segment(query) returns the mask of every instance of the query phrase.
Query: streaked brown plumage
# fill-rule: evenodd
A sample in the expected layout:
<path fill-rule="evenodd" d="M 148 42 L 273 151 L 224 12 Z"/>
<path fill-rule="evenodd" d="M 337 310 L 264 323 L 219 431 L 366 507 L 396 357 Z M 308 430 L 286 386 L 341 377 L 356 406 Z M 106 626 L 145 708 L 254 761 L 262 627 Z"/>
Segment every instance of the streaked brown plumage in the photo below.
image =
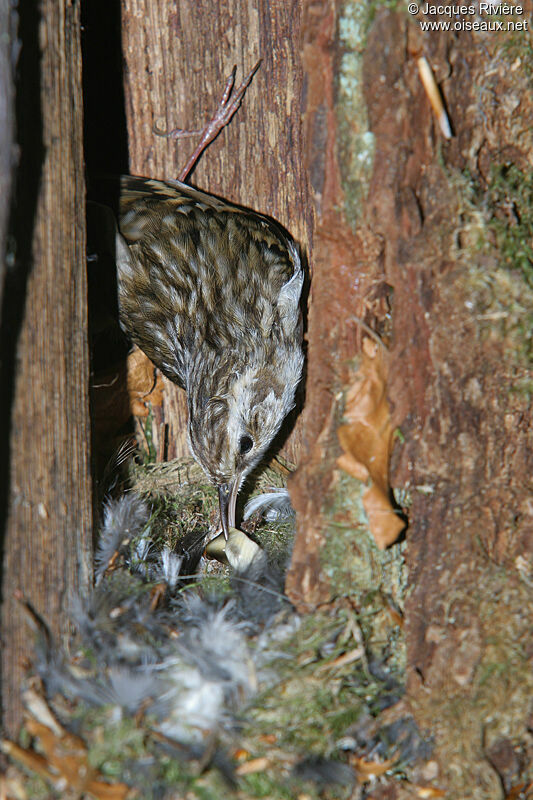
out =
<path fill-rule="evenodd" d="M 187 391 L 189 417 L 188 430 L 190 449 L 218 489 L 223 530 L 235 525 L 235 501 L 244 478 L 262 458 L 292 406 L 303 363 L 299 302 L 304 274 L 295 243 L 274 221 L 250 211 L 243 210 L 176 181 L 160 181 L 126 176 L 121 179 L 119 221 L 116 248 L 121 322 L 131 337 L 165 375 Z"/>

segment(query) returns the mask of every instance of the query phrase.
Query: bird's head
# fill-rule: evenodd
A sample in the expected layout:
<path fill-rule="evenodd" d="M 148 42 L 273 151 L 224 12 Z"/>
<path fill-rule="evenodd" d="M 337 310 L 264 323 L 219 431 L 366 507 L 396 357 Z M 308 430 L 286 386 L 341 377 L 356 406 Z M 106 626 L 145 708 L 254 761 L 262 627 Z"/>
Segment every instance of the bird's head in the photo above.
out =
<path fill-rule="evenodd" d="M 240 371 L 235 369 L 225 380 L 221 391 L 216 393 L 188 392 L 189 412 L 188 434 L 191 451 L 218 489 L 221 520 L 226 539 L 229 527 L 235 527 L 235 512 L 237 495 L 245 478 L 262 458 L 279 430 L 284 419 L 293 406 L 295 391 L 301 376 L 303 358 L 300 347 L 296 347 L 291 352 L 284 350 L 279 361 L 256 366 L 252 363 Z M 213 376 L 206 375 L 202 385 L 206 388 L 211 385 Z"/>

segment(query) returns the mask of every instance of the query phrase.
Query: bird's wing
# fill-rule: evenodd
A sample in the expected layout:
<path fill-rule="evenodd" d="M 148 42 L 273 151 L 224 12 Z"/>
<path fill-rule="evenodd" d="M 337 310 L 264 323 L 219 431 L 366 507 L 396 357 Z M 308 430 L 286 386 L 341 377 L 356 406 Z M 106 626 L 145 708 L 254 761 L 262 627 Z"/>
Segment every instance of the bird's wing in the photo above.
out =
<path fill-rule="evenodd" d="M 143 235 L 150 218 L 147 209 L 162 201 L 170 203 L 174 212 L 180 212 L 186 214 L 192 209 L 211 210 L 217 212 L 231 212 L 242 213 L 242 210 L 214 196 L 210 195 L 176 180 L 169 180 L 165 181 L 134 176 L 128 176 L 122 175 L 120 180 L 119 225 L 122 234 L 128 242 L 138 241 Z M 142 213 L 145 208 L 147 213 Z"/>

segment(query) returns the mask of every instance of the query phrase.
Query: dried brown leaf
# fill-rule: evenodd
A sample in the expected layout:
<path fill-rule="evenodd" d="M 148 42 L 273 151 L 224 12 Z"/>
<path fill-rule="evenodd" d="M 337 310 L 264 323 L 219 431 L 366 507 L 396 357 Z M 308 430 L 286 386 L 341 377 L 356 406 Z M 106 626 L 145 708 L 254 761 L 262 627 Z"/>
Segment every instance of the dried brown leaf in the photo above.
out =
<path fill-rule="evenodd" d="M 127 800 L 128 797 L 132 798 L 137 795 L 125 784 L 111 784 L 96 780 L 92 780 L 87 785 L 86 792 L 98 800 Z"/>
<path fill-rule="evenodd" d="M 9 769 L 10 775 L 4 774 L 0 774 L 0 800 L 31 800 L 25 788 L 26 781 L 22 775 L 12 767 Z"/>
<path fill-rule="evenodd" d="M 241 747 L 241 748 L 236 749 L 233 753 L 233 758 L 237 761 L 244 761 L 250 757 L 250 752 L 246 749 Z"/>
<path fill-rule="evenodd" d="M 150 406 L 161 406 L 163 399 L 164 383 L 161 374 L 157 371 L 153 364 L 139 348 L 135 348 L 127 357 L 127 382 L 131 411 L 135 416 L 144 417 L 148 415 Z"/>
<path fill-rule="evenodd" d="M 399 757 L 398 755 L 397 755 L 383 762 L 369 761 L 353 755 L 350 759 L 350 763 L 354 768 L 360 781 L 364 782 L 372 777 L 376 777 L 385 774 L 395 764 Z"/>
<path fill-rule="evenodd" d="M 275 744 L 277 741 L 277 735 L 275 734 L 262 734 L 259 736 L 259 740 L 264 743 L 269 744 Z"/>
<path fill-rule="evenodd" d="M 242 776 L 264 771 L 270 764 L 270 760 L 265 757 L 259 757 L 246 762 L 245 762 L 237 767 L 235 771 L 237 775 Z"/>
<path fill-rule="evenodd" d="M 431 798 L 446 797 L 446 791 L 435 787 L 413 785 L 416 791 L 416 795 L 421 798 Z"/>
<path fill-rule="evenodd" d="M 322 665 L 317 670 L 317 674 L 328 671 L 328 670 L 342 667 L 348 664 L 351 664 L 363 658 L 365 654 L 364 647 L 360 646 L 339 656 L 332 661 Z"/>
<path fill-rule="evenodd" d="M 533 790 L 533 781 L 528 786 L 526 783 L 522 783 L 511 788 L 509 792 L 505 795 L 505 800 L 517 800 L 521 797 L 525 798 L 530 796 L 530 794 Z"/>
<path fill-rule="evenodd" d="M 65 789 L 71 789 L 80 794 L 90 795 L 97 800 L 126 800 L 131 793 L 130 787 L 124 784 L 110 784 L 100 779 L 99 773 L 89 765 L 86 745 L 84 741 L 60 726 L 54 730 L 31 717 L 26 724 L 27 732 L 38 741 L 44 756 L 31 749 L 25 749 L 8 740 L 2 742 L 3 751 L 21 765 L 34 772 L 54 786 L 60 781 Z"/>
<path fill-rule="evenodd" d="M 60 736 L 43 724 L 33 719 L 28 719 L 26 727 L 29 733 L 34 737 L 38 738 L 48 764 L 53 769 L 64 777 L 69 786 L 80 791 L 85 788 L 89 774 L 91 770 L 87 762 L 87 749 L 82 739 L 64 730 Z"/>
<path fill-rule="evenodd" d="M 2 751 L 14 761 L 48 781 L 52 783 L 57 780 L 57 776 L 49 769 L 46 759 L 42 756 L 30 750 L 26 750 L 10 740 L 2 740 L 1 745 Z"/>
<path fill-rule="evenodd" d="M 348 422 L 338 428 L 339 441 L 344 452 L 337 461 L 338 466 L 354 477 L 368 484 L 363 495 L 363 504 L 369 520 L 370 529 L 378 547 L 382 549 L 395 542 L 405 525 L 396 513 L 389 500 L 389 466 L 393 432 L 386 393 L 388 369 L 386 350 L 373 341 L 365 337 L 362 348 L 361 363 L 346 397 L 345 417 Z"/>

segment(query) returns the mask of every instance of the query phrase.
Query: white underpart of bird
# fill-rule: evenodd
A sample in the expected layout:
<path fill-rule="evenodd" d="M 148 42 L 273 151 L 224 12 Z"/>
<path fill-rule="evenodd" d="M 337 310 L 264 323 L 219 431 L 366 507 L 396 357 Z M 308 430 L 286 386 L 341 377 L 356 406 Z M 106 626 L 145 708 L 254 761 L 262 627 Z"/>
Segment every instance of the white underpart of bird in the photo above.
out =
<path fill-rule="evenodd" d="M 132 339 L 167 377 L 186 389 L 188 408 L 188 443 L 191 451 L 218 490 L 222 529 L 227 539 L 229 527 L 234 527 L 237 495 L 246 477 L 263 458 L 293 405 L 296 389 L 301 378 L 303 362 L 300 299 L 304 276 L 298 249 L 291 237 L 274 221 L 255 212 L 242 209 L 176 181 L 161 181 L 124 176 L 120 185 L 119 231 L 115 237 L 120 321 Z"/>

